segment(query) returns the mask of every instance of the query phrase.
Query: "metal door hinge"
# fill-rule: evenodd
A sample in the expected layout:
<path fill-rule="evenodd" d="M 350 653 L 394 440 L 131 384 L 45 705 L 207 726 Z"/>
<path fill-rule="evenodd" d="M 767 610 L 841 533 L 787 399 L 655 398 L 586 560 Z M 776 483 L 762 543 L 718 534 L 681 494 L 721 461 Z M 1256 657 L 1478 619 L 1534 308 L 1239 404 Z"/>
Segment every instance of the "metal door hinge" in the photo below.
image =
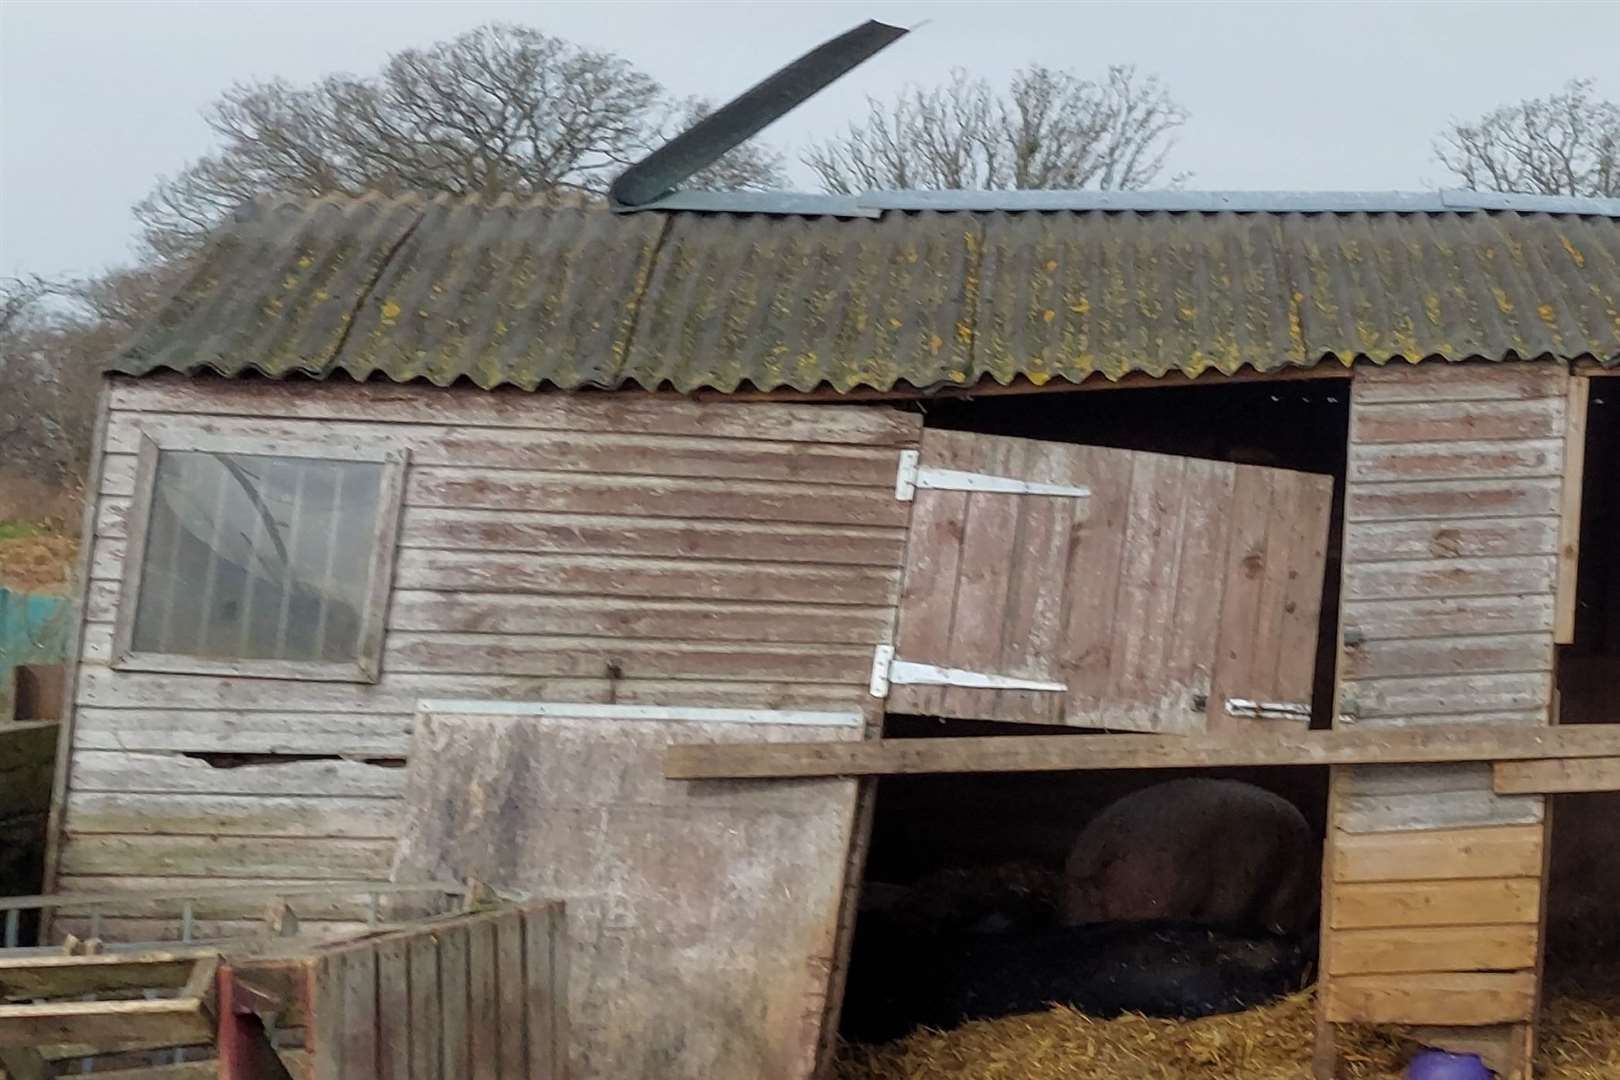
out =
<path fill-rule="evenodd" d="M 983 689 L 1049 692 L 1066 692 L 1067 686 L 1063 683 L 919 663 L 896 659 L 894 645 L 883 644 L 875 647 L 870 687 L 872 697 L 886 698 L 891 685 L 933 685 Z"/>
<path fill-rule="evenodd" d="M 1312 706 L 1307 703 L 1263 702 L 1239 698 L 1228 698 L 1225 704 L 1225 710 L 1229 716 L 1243 718 L 1301 720 L 1309 721 L 1312 714 Z"/>
<path fill-rule="evenodd" d="M 1090 487 L 1037 482 L 960 470 L 920 466 L 920 452 L 913 450 L 901 450 L 897 472 L 895 494 L 898 501 L 913 501 L 917 489 L 924 489 L 1053 496 L 1084 499 L 1090 496 Z"/>

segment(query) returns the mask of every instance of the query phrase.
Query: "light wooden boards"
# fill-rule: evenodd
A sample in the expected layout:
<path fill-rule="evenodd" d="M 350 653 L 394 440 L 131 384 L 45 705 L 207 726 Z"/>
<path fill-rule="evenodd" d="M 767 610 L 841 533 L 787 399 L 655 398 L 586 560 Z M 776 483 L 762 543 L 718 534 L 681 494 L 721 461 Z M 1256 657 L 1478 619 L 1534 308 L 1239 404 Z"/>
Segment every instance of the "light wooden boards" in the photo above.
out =
<path fill-rule="evenodd" d="M 438 922 L 321 952 L 310 964 L 309 1038 L 312 1080 L 366 1080 L 461 1077 L 494 1080 L 564 1080 L 567 1038 L 566 996 L 568 980 L 564 906 L 554 902 Z"/>
<path fill-rule="evenodd" d="M 431 387 L 263 384 L 161 378 L 111 381 L 87 558 L 86 620 L 74 688 L 75 723 L 58 888 L 108 888 L 118 879 L 157 885 L 225 879 L 307 881 L 385 874 L 397 829 L 412 713 L 421 698 L 476 698 L 846 710 L 865 707 L 873 648 L 892 639 L 909 507 L 893 497 L 900 450 L 918 444 L 921 417 L 888 408 L 691 402 L 645 395 L 504 394 Z M 380 679 L 372 685 L 116 671 L 110 664 L 127 552 L 136 451 L 155 432 L 166 439 L 251 437 L 292 453 L 331 454 L 346 446 L 410 455 Z M 122 923 L 109 911 L 109 926 L 166 939 L 174 934 L 148 911 Z M 364 912 L 325 904 L 326 917 L 349 920 Z M 219 754 L 266 755 L 262 760 L 222 760 Z M 218 911 L 227 922 L 259 913 Z"/>
<path fill-rule="evenodd" d="M 1309 707 L 1332 487 L 1329 477 L 1157 454 L 930 429 L 924 433 L 921 466 L 1089 490 L 1088 498 L 983 491 L 917 490 L 895 653 L 904 661 L 1066 685 L 1067 692 L 894 685 L 887 698 L 890 712 L 1164 732 L 1265 732 L 1290 723 L 1290 717 L 1255 719 L 1225 708 L 1230 698 Z"/>
<path fill-rule="evenodd" d="M 1533 1014 L 1536 1002 L 1536 978 L 1533 971 L 1509 972 L 1352 976 L 1331 979 L 1325 987 L 1327 1015 L 1332 1022 L 1475 1026 L 1520 1021 Z"/>
<path fill-rule="evenodd" d="M 671 783 L 662 779 L 662 752 L 673 744 L 721 739 L 760 743 L 804 736 L 804 729 L 765 724 L 426 714 L 420 720 L 410 771 L 409 818 L 402 837 L 397 876 L 460 874 L 568 902 L 571 1050 L 575 1080 L 655 1075 L 673 1080 L 747 1080 L 808 1077 L 814 1066 L 839 947 L 838 932 L 846 868 L 855 834 L 856 784 L 839 779 L 768 785 Z M 840 727 L 831 732 L 858 740 L 860 728 Z"/>
<path fill-rule="evenodd" d="M 1364 729 L 1276 734 L 1268 738 L 1240 741 L 1223 736 L 1079 735 L 890 739 L 861 743 L 822 741 L 761 745 L 731 742 L 671 746 L 665 758 L 665 775 L 673 779 L 808 777 L 982 772 L 1076 771 L 1107 769 L 1202 768 L 1253 766 L 1480 762 L 1505 759 L 1608 757 L 1620 750 L 1620 725 L 1584 725 L 1546 730 L 1455 723 L 1426 728 Z"/>
<path fill-rule="evenodd" d="M 1569 504 L 1578 498 L 1580 455 L 1567 369 L 1553 364 L 1426 364 L 1355 370 L 1347 477 L 1339 730 L 1371 734 L 1473 728 L 1482 744 L 1565 733 L 1547 728 L 1553 693 L 1554 630 L 1567 621 Z M 1481 757 L 1498 763 L 1435 768 L 1372 763 L 1333 771 L 1323 954 L 1323 1016 L 1328 1021 L 1440 1026 L 1429 1036 L 1447 1048 L 1512 1047 L 1497 1063 L 1517 1078 L 1527 1067 L 1537 1003 L 1546 853 L 1546 811 L 1535 786 L 1503 786 L 1500 776 L 1547 771 L 1549 755 L 1508 753 Z"/>
<path fill-rule="evenodd" d="M 1583 759 L 1550 759 L 1535 761 L 1503 761 L 1496 764 L 1493 771 L 1493 787 L 1497 794 L 1519 794 L 1532 793 L 1547 794 L 1610 791 L 1620 790 L 1620 756 Z"/>

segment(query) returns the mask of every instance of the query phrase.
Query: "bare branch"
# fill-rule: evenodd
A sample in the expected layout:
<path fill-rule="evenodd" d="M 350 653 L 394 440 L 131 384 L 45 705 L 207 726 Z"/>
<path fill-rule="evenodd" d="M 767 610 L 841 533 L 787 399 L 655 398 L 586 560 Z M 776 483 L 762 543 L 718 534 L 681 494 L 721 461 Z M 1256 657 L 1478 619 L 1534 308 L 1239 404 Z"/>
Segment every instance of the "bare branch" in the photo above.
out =
<path fill-rule="evenodd" d="M 1036 65 L 1017 72 L 1004 93 L 958 69 L 947 83 L 934 88 L 908 87 L 889 104 L 870 99 L 867 116 L 840 136 L 808 148 L 802 159 L 827 191 L 847 194 L 872 189 L 1141 189 L 1159 180 L 1185 113 L 1155 76 L 1139 77 L 1133 68 L 1114 66 L 1100 84 L 1073 74 Z"/>
<path fill-rule="evenodd" d="M 188 254 L 215 224 L 245 200 L 266 193 L 317 195 L 417 191 L 461 195 L 584 198 L 605 190 L 613 174 L 708 109 L 704 102 L 672 98 L 659 83 L 614 54 L 587 49 L 525 27 L 492 23 L 431 47 L 396 52 L 375 77 L 332 76 L 305 88 L 278 81 L 239 85 L 224 93 L 205 118 L 222 143 L 219 150 L 163 181 L 136 208 L 150 253 L 160 258 Z M 781 155 L 751 144 L 734 151 L 694 181 L 700 186 L 760 188 L 783 184 Z"/>
<path fill-rule="evenodd" d="M 1437 159 L 1469 189 L 1537 194 L 1620 197 L 1620 104 L 1595 98 L 1593 79 L 1571 80 L 1559 93 L 1498 108 L 1473 123 L 1455 122 L 1435 139 L 1433 147 Z"/>

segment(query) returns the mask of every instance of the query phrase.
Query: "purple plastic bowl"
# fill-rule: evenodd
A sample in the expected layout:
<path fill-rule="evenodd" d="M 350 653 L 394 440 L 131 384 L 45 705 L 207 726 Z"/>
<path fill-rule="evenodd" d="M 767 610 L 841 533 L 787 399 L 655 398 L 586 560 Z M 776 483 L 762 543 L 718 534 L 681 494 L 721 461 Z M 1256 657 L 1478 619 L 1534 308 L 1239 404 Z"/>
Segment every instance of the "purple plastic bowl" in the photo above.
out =
<path fill-rule="evenodd" d="M 1435 1051 L 1426 1051 L 1415 1057 L 1409 1065 L 1406 1074 L 1408 1080 L 1492 1080 L 1493 1074 L 1477 1055 L 1461 1055 Z"/>

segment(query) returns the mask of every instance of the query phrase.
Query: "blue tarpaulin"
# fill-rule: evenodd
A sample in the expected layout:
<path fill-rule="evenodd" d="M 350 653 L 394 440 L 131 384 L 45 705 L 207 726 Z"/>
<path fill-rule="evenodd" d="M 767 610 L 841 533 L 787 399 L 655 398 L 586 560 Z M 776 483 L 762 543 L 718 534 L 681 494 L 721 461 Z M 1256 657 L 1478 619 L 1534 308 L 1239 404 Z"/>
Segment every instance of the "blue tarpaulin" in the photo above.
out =
<path fill-rule="evenodd" d="M 27 593 L 0 587 L 0 685 L 4 685 L 11 669 L 17 665 L 58 663 L 65 659 L 68 637 L 70 607 L 65 596 Z"/>

